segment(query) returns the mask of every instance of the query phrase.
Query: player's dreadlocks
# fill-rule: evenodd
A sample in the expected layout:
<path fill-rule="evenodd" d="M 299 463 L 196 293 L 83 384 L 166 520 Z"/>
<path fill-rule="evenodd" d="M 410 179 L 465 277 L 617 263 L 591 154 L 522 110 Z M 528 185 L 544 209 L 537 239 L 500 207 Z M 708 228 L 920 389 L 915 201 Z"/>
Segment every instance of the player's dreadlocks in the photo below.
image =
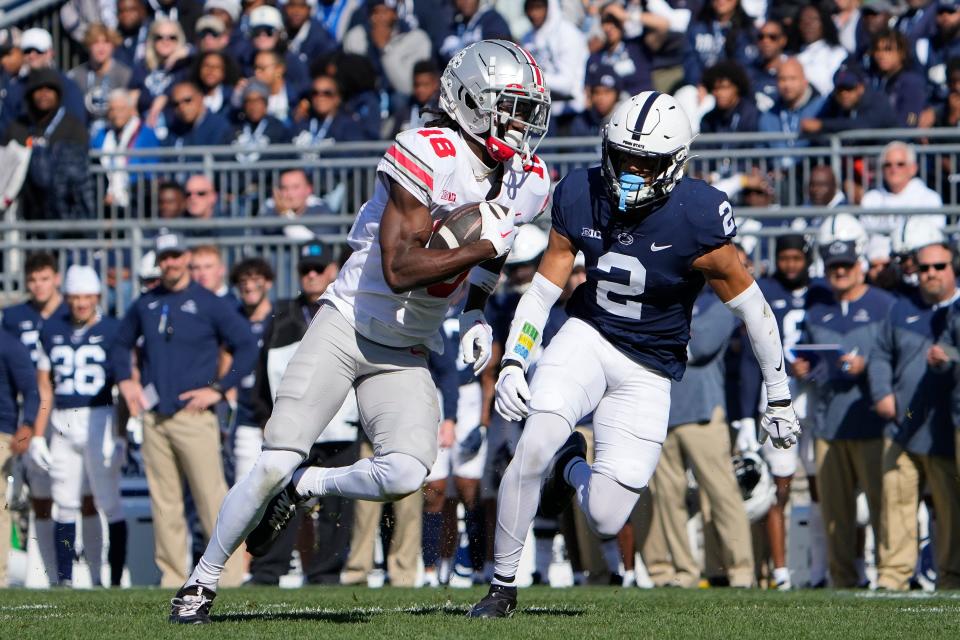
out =
<path fill-rule="evenodd" d="M 438 107 L 425 107 L 420 108 L 421 116 L 425 115 L 432 116 L 432 119 L 426 122 L 425 126 L 431 128 L 449 128 L 460 132 L 460 126 L 451 116 Z"/>

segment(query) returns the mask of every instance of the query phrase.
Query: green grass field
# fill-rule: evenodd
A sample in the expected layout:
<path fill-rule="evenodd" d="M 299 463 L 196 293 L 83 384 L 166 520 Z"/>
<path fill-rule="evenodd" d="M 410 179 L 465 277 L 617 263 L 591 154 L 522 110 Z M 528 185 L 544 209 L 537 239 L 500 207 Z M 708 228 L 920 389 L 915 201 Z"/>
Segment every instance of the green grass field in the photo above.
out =
<path fill-rule="evenodd" d="M 960 636 L 960 594 L 872 594 L 864 592 L 814 591 L 786 593 L 713 589 L 700 591 L 585 588 L 559 590 L 542 587 L 521 590 L 521 609 L 509 620 L 475 621 L 463 617 L 468 607 L 485 590 L 380 589 L 335 587 L 282 590 L 274 588 L 246 588 L 221 592 L 214 608 L 215 624 L 200 628 L 178 627 L 166 623 L 170 593 L 152 588 L 120 591 L 0 591 L 0 638 L 14 640 L 68 638 L 198 638 L 303 640 L 361 638 L 365 640 L 410 638 L 578 640 L 582 638 L 738 638 L 762 638 L 776 640 L 843 638 L 955 638 Z"/>

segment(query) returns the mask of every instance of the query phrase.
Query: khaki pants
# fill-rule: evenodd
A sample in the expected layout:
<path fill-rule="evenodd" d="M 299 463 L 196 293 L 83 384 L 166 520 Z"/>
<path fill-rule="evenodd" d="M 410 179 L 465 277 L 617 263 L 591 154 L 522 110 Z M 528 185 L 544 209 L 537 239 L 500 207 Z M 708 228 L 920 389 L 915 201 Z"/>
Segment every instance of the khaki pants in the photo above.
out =
<path fill-rule="evenodd" d="M 165 588 L 179 588 L 187 579 L 186 557 L 188 553 L 182 477 L 186 478 L 195 502 L 204 534 L 209 538 L 215 524 L 220 506 L 227 491 L 221 459 L 219 426 L 213 412 L 191 413 L 181 411 L 171 416 L 162 416 L 152 413 L 145 414 L 143 453 L 150 496 L 155 538 L 155 561 L 162 574 L 161 586 Z M 238 551 L 227 561 L 220 583 L 223 587 L 239 586 L 243 575 L 242 552 Z"/>
<path fill-rule="evenodd" d="M 13 459 L 10 452 L 11 434 L 0 434 L 0 588 L 6 587 L 8 583 L 7 578 L 7 565 L 10 552 L 11 530 L 11 522 L 9 506 L 6 499 L 7 485 L 7 480 L 9 469 Z"/>
<path fill-rule="evenodd" d="M 883 454 L 883 440 L 879 438 L 855 440 L 838 440 L 832 441 L 817 439 L 815 444 L 818 485 L 824 488 L 819 497 L 827 539 L 829 570 L 833 586 L 837 588 L 855 588 L 859 580 L 855 562 L 857 554 L 856 494 L 858 486 L 866 495 L 869 507 L 871 523 L 875 536 L 879 536 L 883 474 L 882 468 Z"/>
<path fill-rule="evenodd" d="M 423 491 L 417 491 L 392 504 L 395 520 L 390 548 L 387 554 L 387 569 L 392 587 L 416 587 L 419 559 L 421 550 Z M 365 583 L 369 572 L 373 569 L 374 547 L 382 512 L 382 503 L 357 500 L 354 509 L 354 520 L 350 543 L 350 552 L 341 576 L 341 584 L 356 584 Z M 373 457 L 373 450 L 368 441 L 361 445 L 359 458 Z"/>
<path fill-rule="evenodd" d="M 669 431 L 663 446 L 659 464 L 650 485 L 654 503 L 654 526 L 659 522 L 672 563 L 668 567 L 663 561 L 663 547 L 659 552 L 660 558 L 656 558 L 657 533 L 652 529 L 645 551 L 651 551 L 655 564 L 650 576 L 656 584 L 671 583 L 689 587 L 697 584 L 701 570 L 691 550 L 687 533 L 688 516 L 685 499 L 687 488 L 686 463 L 690 464 L 702 492 L 710 503 L 710 521 L 716 528 L 723 546 L 722 557 L 731 586 L 747 587 L 753 585 L 753 556 L 749 524 L 735 476 L 730 455 L 731 444 L 723 410 L 718 406 L 708 424 L 695 423 L 677 426 Z"/>
<path fill-rule="evenodd" d="M 884 444 L 880 546 L 879 551 L 878 586 L 894 590 L 906 590 L 916 564 L 918 552 L 917 525 L 917 512 L 920 493 L 925 484 L 930 488 L 936 513 L 935 538 L 937 569 L 939 574 L 938 589 L 960 589 L 960 546 L 955 537 L 960 530 L 960 491 L 958 491 L 956 461 L 952 458 L 918 455 L 907 452 L 894 442 L 886 440 Z"/>

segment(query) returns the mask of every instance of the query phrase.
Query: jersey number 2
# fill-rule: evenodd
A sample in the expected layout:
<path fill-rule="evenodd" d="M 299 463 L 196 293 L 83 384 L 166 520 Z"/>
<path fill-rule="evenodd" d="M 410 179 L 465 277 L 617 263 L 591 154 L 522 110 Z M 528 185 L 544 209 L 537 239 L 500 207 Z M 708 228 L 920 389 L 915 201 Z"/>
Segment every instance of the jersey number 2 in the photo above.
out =
<path fill-rule="evenodd" d="M 598 280 L 596 287 L 597 303 L 600 307 L 617 316 L 639 320 L 641 317 L 642 303 L 627 299 L 621 302 L 611 298 L 611 294 L 626 298 L 639 296 L 644 293 L 647 271 L 637 257 L 611 252 L 600 257 L 597 264 L 597 269 L 608 274 L 612 275 L 614 269 L 627 272 L 629 276 L 629 280 L 627 284 L 604 279 Z"/>

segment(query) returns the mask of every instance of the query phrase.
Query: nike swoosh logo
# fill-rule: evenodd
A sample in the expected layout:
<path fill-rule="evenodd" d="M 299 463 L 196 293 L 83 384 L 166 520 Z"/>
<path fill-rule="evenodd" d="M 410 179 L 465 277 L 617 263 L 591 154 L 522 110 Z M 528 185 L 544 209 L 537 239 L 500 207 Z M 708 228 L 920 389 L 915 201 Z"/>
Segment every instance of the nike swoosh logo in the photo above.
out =
<path fill-rule="evenodd" d="M 780 364 L 776 367 L 775 368 L 776 371 L 781 371 L 783 367 L 783 355 L 781 355 L 781 357 Z"/>
<path fill-rule="evenodd" d="M 906 318 L 906 322 L 909 323 L 913 323 L 917 322 L 920 318 L 919 314 L 916 316 L 911 316 Z"/>
<path fill-rule="evenodd" d="M 89 339 L 90 344 L 97 344 L 101 342 L 102 342 L 103 338 L 102 336 L 94 336 Z"/>
<path fill-rule="evenodd" d="M 505 238 L 510 235 L 514 231 L 509 231 L 500 234 L 502 238 Z"/>
<path fill-rule="evenodd" d="M 654 242 L 655 243 L 652 243 L 650 248 L 652 252 L 656 252 L 668 249 L 672 247 L 674 245 L 670 244 L 666 245 L 661 245 L 663 246 L 658 245 Z"/>
<path fill-rule="evenodd" d="M 160 302 L 161 301 L 158 300 L 151 302 L 147 305 L 149 309 L 154 309 L 158 306 Z"/>

